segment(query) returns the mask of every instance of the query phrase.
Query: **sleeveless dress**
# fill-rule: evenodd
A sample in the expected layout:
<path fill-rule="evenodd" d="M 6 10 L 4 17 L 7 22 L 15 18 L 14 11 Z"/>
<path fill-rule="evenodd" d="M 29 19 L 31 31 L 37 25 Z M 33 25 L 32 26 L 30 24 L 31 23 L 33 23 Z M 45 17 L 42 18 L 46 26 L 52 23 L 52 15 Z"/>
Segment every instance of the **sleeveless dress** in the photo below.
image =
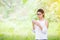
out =
<path fill-rule="evenodd" d="M 47 39 L 47 28 L 45 24 L 45 20 L 41 21 L 37 20 L 37 23 L 38 21 L 43 29 L 42 31 L 39 27 L 40 26 L 34 25 L 35 29 L 35 39 Z"/>

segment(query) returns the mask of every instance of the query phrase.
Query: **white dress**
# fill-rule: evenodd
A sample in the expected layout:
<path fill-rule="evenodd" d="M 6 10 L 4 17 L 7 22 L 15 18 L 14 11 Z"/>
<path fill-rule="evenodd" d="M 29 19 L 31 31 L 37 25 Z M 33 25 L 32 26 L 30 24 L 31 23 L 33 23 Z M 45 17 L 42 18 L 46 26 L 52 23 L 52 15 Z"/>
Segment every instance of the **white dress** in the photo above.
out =
<path fill-rule="evenodd" d="M 35 29 L 35 39 L 47 39 L 47 28 L 45 24 L 45 20 L 41 21 L 37 20 L 37 23 L 38 21 L 43 29 L 42 31 L 39 27 L 40 26 L 34 25 Z"/>

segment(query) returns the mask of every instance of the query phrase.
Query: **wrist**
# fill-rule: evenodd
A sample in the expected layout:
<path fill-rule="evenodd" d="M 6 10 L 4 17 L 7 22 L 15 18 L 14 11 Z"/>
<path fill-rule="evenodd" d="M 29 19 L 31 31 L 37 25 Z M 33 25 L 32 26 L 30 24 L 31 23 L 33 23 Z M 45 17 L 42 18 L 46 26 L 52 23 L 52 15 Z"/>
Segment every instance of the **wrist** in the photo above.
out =
<path fill-rule="evenodd" d="M 34 32 L 35 34 L 35 30 L 31 30 Z"/>

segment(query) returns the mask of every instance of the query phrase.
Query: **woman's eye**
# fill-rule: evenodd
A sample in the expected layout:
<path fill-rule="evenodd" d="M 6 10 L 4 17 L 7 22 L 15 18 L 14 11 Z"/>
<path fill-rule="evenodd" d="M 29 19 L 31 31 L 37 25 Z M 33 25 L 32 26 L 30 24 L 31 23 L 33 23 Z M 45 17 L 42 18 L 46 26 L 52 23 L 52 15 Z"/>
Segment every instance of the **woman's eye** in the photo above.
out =
<path fill-rule="evenodd" d="M 36 15 L 40 15 L 42 14 L 38 14 Z"/>

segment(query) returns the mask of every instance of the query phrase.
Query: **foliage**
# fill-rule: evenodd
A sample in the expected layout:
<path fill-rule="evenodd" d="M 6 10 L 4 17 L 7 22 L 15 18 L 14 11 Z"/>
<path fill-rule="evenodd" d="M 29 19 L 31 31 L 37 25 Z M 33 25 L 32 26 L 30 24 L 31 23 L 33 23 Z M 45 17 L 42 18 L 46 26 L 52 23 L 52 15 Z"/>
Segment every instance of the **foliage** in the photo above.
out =
<path fill-rule="evenodd" d="M 36 19 L 37 20 L 38 19 L 36 13 L 37 13 L 37 11 L 40 8 L 44 9 L 45 12 L 45 17 L 49 21 L 49 29 L 48 29 L 48 35 L 53 35 L 54 36 L 53 34 L 56 33 L 56 35 L 58 35 L 58 39 L 60 34 L 60 0 L 0 0 L 0 33 L 1 33 L 0 37 L 4 38 L 2 40 L 4 40 L 5 39 L 5 34 L 8 33 L 8 35 L 6 35 L 6 40 L 10 40 L 8 39 L 8 36 L 12 39 L 15 40 L 15 39 L 11 38 L 11 37 L 16 36 L 17 37 L 18 36 L 18 38 L 17 39 L 19 40 L 19 36 L 18 35 L 17 36 L 12 34 L 23 34 L 24 37 L 22 37 L 22 40 L 26 39 L 25 40 L 33 40 L 34 37 L 31 37 L 31 35 L 35 35 L 32 33 L 32 23 L 31 23 L 32 19 Z M 31 33 L 30 35 L 29 33 Z M 25 36 L 28 35 L 28 36 Z M 32 39 L 29 39 L 32 38 Z M 24 32 L 26 32 L 24 33 Z M 27 37 L 25 38 L 25 37 Z M 10 34 L 9 33 L 10 33 Z M 12 36 L 11 35 L 12 35 Z M 20 36 L 21 36 L 21 35 Z M 10 37 L 11 36 L 11 37 Z M 52 40 L 52 39 L 51 40 Z"/>

